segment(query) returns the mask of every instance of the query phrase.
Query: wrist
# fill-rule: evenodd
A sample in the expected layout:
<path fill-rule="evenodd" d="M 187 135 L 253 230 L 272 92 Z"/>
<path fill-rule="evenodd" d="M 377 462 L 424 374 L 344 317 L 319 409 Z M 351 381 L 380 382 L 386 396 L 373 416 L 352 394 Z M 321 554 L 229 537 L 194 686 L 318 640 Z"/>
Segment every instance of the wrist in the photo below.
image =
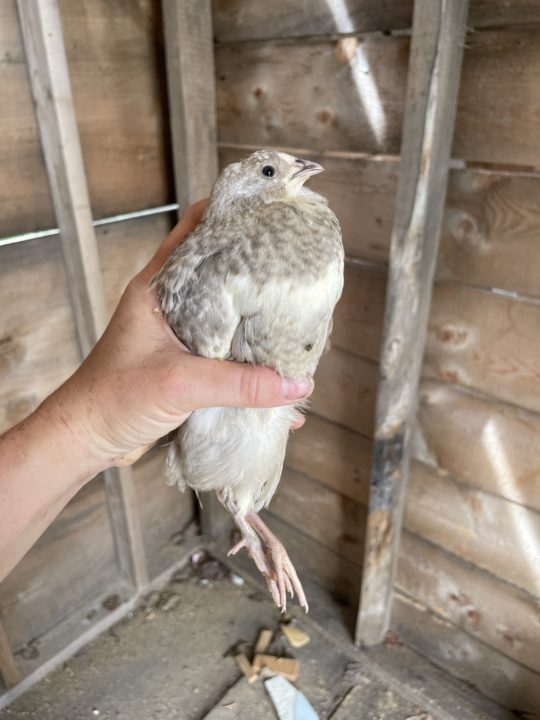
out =
<path fill-rule="evenodd" d="M 71 480 L 74 486 L 79 487 L 106 468 L 107 464 L 102 459 L 94 447 L 91 434 L 89 434 L 83 419 L 84 415 L 65 391 L 66 386 L 62 386 L 39 406 L 30 420 L 35 430 L 34 434 L 40 439 L 47 456 L 64 476 L 67 482 Z"/>

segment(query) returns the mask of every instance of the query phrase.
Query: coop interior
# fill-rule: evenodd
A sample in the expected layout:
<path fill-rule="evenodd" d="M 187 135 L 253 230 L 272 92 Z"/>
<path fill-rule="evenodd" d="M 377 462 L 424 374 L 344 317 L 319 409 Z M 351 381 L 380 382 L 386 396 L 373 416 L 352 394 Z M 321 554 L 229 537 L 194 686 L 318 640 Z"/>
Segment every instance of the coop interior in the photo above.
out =
<path fill-rule="evenodd" d="M 280 485 L 263 517 L 285 544 L 304 584 L 312 608 L 307 616 L 293 604 L 281 618 L 245 553 L 227 559 L 232 532 L 215 502 L 164 484 L 164 444 L 152 449 L 133 466 L 105 472 L 75 496 L 0 586 L 0 716 L 7 718 L 38 717 L 44 720 L 103 718 L 208 720 L 278 718 L 262 678 L 251 678 L 236 656 L 241 652 L 251 661 L 260 629 L 273 630 L 269 654 L 299 661 L 295 684 L 317 713 L 292 717 L 410 719 L 540 717 L 540 290 L 540 138 L 540 4 L 534 0 L 300 0 L 114 0 L 4 0 L 0 5 L 0 166 L 1 431 L 21 421 L 74 371 L 99 334 L 99 321 L 91 328 L 80 310 L 100 292 L 110 316 L 129 280 L 142 268 L 187 205 L 207 195 L 220 169 L 259 148 L 275 148 L 318 162 L 326 169 L 308 185 L 326 196 L 341 225 L 346 255 L 344 292 L 334 314 L 331 348 L 321 359 L 305 426 L 291 435 Z M 401 317 L 408 354 L 401 358 L 406 394 L 387 387 L 391 324 Z M 420 272 L 411 274 L 420 310 L 410 303 L 400 252 L 420 237 Z M 383 413 L 397 412 L 405 396 L 413 413 L 404 419 L 405 448 L 383 432 Z M 282 634 L 285 621 L 309 637 L 310 643 L 298 649 Z M 98 253 L 100 273 L 89 274 L 83 265 L 87 243 Z M 90 213 L 82 219 L 76 196 L 87 191 Z M 380 487 L 390 493 L 381 507 Z"/>

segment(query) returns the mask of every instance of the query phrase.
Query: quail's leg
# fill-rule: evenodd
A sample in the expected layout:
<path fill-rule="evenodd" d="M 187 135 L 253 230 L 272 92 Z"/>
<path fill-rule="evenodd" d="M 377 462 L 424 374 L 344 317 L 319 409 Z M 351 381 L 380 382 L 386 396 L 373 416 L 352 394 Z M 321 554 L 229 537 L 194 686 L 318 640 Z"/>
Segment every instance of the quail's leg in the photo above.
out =
<path fill-rule="evenodd" d="M 239 513 L 233 502 L 225 497 L 224 493 L 218 492 L 216 494 L 219 500 L 230 513 L 242 535 L 242 539 L 228 551 L 228 555 L 234 555 L 244 546 L 255 563 L 258 569 L 265 578 L 269 590 L 277 606 L 281 608 L 280 597 L 277 584 L 272 567 L 266 555 L 259 537 L 251 525 L 248 521 L 246 516 Z"/>
<path fill-rule="evenodd" d="M 285 548 L 281 542 L 272 532 L 255 512 L 249 512 L 246 516 L 246 520 L 256 532 L 266 549 L 266 555 L 271 565 L 278 589 L 279 597 L 278 607 L 285 613 L 286 607 L 286 591 L 293 597 L 295 592 L 301 605 L 308 613 L 309 607 L 301 583 Z"/>

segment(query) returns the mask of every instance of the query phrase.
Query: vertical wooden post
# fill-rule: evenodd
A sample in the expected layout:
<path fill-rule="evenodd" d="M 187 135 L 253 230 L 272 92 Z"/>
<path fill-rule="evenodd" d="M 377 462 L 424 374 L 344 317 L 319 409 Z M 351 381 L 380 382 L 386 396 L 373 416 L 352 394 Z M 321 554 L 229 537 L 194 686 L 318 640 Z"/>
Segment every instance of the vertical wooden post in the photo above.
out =
<path fill-rule="evenodd" d="M 392 595 L 408 472 L 411 429 L 415 420 L 417 392 L 422 362 L 440 229 L 444 207 L 468 6 L 468 0 L 415 0 L 411 51 L 402 141 L 400 169 L 391 250 L 372 467 L 365 557 L 356 640 L 358 644 L 373 645 L 382 641 L 390 625 Z"/>
<path fill-rule="evenodd" d="M 180 214 L 192 203 L 208 195 L 218 173 L 215 83 L 211 0 L 169 0 L 163 4 L 163 18 L 166 49 L 169 107 L 173 146 L 175 185 Z M 214 495 L 206 493 L 202 496 L 201 521 L 203 533 L 211 538 L 219 535 L 226 523 L 226 515 Z"/>
<path fill-rule="evenodd" d="M 87 355 L 106 326 L 107 314 L 102 278 L 78 131 L 74 108 L 59 10 L 57 0 L 18 0 L 18 9 L 28 68 L 51 192 L 59 229 L 71 298 L 82 357 Z M 107 470 L 105 477 L 112 526 L 121 574 L 138 588 L 145 584 L 148 578 L 141 531 L 135 501 L 132 474 L 129 468 Z"/>
<path fill-rule="evenodd" d="M 1 623 L 0 624 L 0 674 L 2 677 L 6 689 L 10 689 L 20 682 L 20 676 L 5 632 Z"/>

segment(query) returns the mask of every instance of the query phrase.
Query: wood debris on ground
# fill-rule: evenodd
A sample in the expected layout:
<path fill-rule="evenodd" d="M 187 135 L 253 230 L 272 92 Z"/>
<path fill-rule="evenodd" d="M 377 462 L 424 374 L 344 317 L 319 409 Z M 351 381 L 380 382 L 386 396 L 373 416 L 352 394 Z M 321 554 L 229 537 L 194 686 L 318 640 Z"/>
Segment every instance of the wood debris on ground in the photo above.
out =
<path fill-rule="evenodd" d="M 287 656 L 283 657 L 282 653 L 268 652 L 274 637 L 274 631 L 265 627 L 260 631 L 250 660 L 249 655 L 244 642 L 238 645 L 234 654 L 235 659 L 241 671 L 250 684 L 254 683 L 261 675 L 264 668 L 267 677 L 269 671 L 291 681 L 297 680 L 299 674 L 300 664 L 298 660 L 293 657 L 288 656 L 289 651 L 285 650 Z M 284 637 L 291 646 L 297 648 L 302 647 L 310 641 L 310 636 L 295 623 L 279 625 Z"/>

